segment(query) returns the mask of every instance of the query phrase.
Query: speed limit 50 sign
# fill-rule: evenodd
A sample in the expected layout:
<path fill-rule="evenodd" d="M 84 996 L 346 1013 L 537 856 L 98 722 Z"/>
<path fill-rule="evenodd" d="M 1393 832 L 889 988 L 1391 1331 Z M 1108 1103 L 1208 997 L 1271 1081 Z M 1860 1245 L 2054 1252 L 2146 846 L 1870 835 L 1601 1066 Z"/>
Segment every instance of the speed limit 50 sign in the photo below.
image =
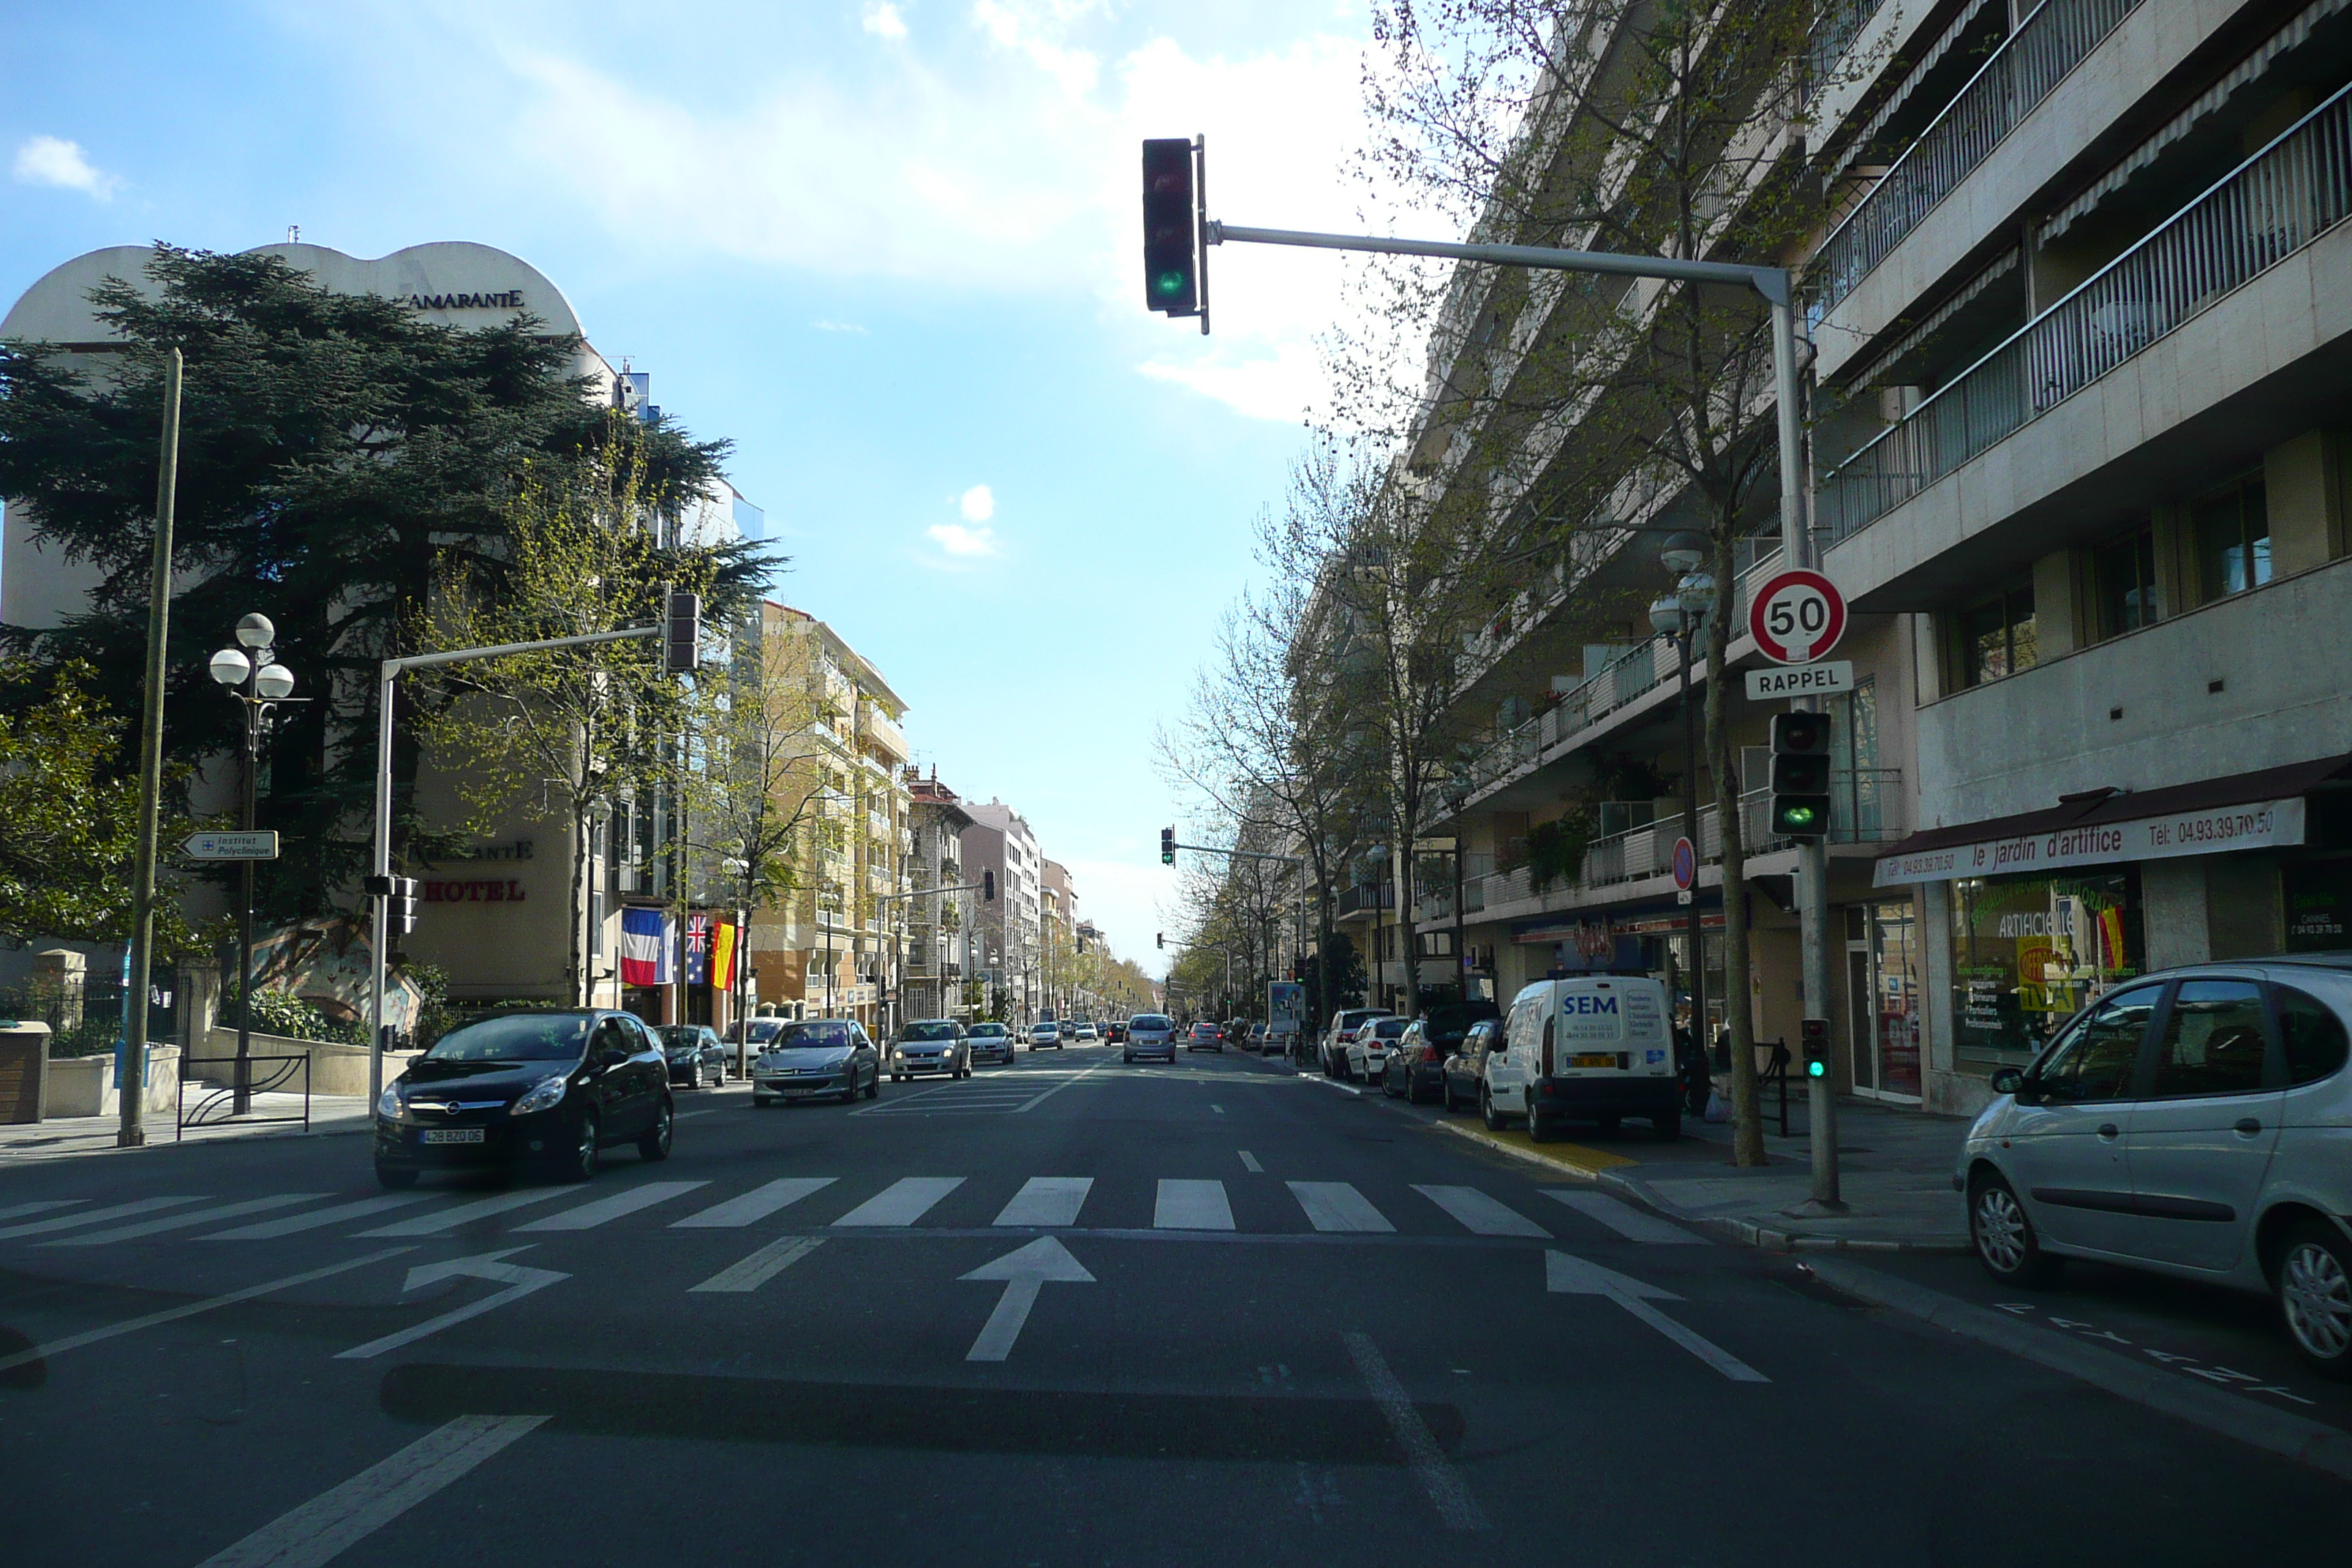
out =
<path fill-rule="evenodd" d="M 1822 658 L 1837 645 L 1846 626 L 1847 612 L 1842 595 L 1823 574 L 1809 569 L 1790 569 L 1775 574 L 1758 589 L 1750 609 L 1750 630 L 1760 651 L 1776 663 L 1793 665 L 1809 664 Z"/>

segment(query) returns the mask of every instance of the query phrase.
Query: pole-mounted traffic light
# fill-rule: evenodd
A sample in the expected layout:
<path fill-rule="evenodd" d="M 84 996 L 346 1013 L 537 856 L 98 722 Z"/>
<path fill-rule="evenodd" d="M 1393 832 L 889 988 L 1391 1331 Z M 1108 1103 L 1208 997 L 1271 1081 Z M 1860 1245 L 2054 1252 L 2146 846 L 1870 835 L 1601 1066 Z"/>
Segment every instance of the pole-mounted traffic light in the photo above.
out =
<path fill-rule="evenodd" d="M 1830 715 L 1821 712 L 1791 710 L 1772 715 L 1770 721 L 1770 835 L 1806 841 L 1825 838 L 1829 829 L 1832 803 L 1830 792 Z"/>
<path fill-rule="evenodd" d="M 664 675 L 689 674 L 698 667 L 701 602 L 699 595 L 677 590 L 666 590 L 662 645 L 662 667 Z"/>
<path fill-rule="evenodd" d="M 1830 1058 L 1829 1021 L 1822 1018 L 1805 1018 L 1801 1021 L 1801 1042 L 1805 1072 L 1809 1079 L 1823 1079 L 1828 1076 Z"/>
<path fill-rule="evenodd" d="M 982 887 L 983 901 L 993 901 L 996 898 L 996 879 L 992 869 L 983 869 L 982 878 Z"/>
<path fill-rule="evenodd" d="M 1165 944 L 1164 933 L 1155 933 L 1155 944 L 1158 949 L 1164 950 Z"/>
<path fill-rule="evenodd" d="M 416 879 L 394 876 L 371 876 L 364 880 L 364 889 L 368 894 L 386 898 L 386 923 L 391 934 L 404 935 L 413 931 L 417 920 L 421 885 Z"/>
<path fill-rule="evenodd" d="M 1162 830 L 1160 837 L 1160 857 L 1164 865 L 1172 866 L 1176 863 L 1176 847 L 1174 828 L 1167 827 Z"/>
<path fill-rule="evenodd" d="M 1204 148 L 1201 138 L 1148 139 L 1142 142 L 1144 258 L 1147 308 L 1175 317 L 1200 316 L 1204 335 L 1208 329 L 1203 221 Z"/>

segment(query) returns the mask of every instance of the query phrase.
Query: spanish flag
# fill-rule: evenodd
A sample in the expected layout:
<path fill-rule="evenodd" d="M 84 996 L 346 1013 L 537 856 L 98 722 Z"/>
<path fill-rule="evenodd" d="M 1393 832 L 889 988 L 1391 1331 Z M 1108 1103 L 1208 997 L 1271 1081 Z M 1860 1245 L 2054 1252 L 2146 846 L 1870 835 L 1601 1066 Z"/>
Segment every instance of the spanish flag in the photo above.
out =
<path fill-rule="evenodd" d="M 714 987 L 723 991 L 732 990 L 734 985 L 734 966 L 738 930 L 734 924 L 726 922 L 714 922 L 710 963 L 710 982 Z"/>

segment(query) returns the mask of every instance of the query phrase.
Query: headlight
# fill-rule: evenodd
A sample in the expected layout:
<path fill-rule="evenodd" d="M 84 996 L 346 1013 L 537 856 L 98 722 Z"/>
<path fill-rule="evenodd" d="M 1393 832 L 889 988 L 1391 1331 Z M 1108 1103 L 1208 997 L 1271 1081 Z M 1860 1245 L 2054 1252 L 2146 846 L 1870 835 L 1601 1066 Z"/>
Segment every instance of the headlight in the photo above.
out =
<path fill-rule="evenodd" d="M 529 1090 L 511 1105 L 510 1114 L 519 1115 L 533 1113 L 551 1108 L 562 1100 L 568 1089 L 568 1079 L 559 1075 L 545 1079 Z"/>
<path fill-rule="evenodd" d="M 404 1112 L 397 1085 L 387 1085 L 379 1099 L 376 1108 L 378 1116 L 389 1120 L 399 1121 Z"/>

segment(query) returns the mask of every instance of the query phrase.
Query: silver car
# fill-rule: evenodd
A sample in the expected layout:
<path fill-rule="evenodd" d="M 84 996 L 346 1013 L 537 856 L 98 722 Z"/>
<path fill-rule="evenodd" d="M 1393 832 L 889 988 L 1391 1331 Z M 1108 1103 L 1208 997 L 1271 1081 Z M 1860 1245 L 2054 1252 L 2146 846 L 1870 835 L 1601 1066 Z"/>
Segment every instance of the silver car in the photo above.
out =
<path fill-rule="evenodd" d="M 2289 1339 L 2317 1370 L 2352 1378 L 2352 1074 L 2345 1071 L 2352 1032 L 2352 953 L 2192 965 L 2115 986 L 2068 1022 L 2028 1068 L 2001 1068 L 1990 1080 L 2000 1096 L 1971 1126 L 1952 1180 L 1967 1197 L 1972 1239 L 1982 1263 L 2000 1280 L 2029 1282 L 2051 1278 L 2064 1257 L 2091 1258 L 2276 1296 Z"/>
<path fill-rule="evenodd" d="M 971 1071 L 968 1041 L 960 1026 L 952 1019 L 913 1020 L 903 1025 L 889 1054 L 889 1073 L 894 1083 L 928 1072 L 937 1072 L 959 1079 L 970 1077 Z"/>
<path fill-rule="evenodd" d="M 1122 1060 L 1130 1064 L 1141 1056 L 1163 1057 L 1171 1064 L 1175 1061 L 1177 1031 L 1173 1020 L 1162 1014 L 1137 1014 L 1129 1017 Z"/>

